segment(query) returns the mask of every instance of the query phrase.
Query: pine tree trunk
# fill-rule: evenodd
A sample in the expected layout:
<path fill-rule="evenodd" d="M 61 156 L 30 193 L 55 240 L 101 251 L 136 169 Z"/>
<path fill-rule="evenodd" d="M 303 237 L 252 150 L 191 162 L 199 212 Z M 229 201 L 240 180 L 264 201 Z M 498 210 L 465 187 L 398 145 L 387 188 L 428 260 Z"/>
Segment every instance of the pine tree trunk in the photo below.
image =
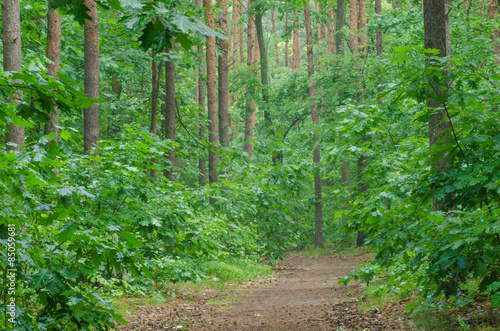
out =
<path fill-rule="evenodd" d="M 219 88 L 218 101 L 219 138 L 220 144 L 225 147 L 229 147 L 229 91 L 228 87 L 229 59 L 229 40 L 219 40 L 219 46 L 221 50 L 221 54 L 218 59 Z M 220 28 L 223 34 L 229 37 L 228 28 L 227 0 L 216 0 L 221 9 L 218 19 Z"/>
<path fill-rule="evenodd" d="M 244 30 L 243 26 L 239 26 L 239 42 L 240 40 L 239 47 L 240 59 L 240 63 L 243 64 L 245 63 L 244 44 Z M 239 16 L 241 16 L 243 12 L 243 7 L 242 0 L 238 0 L 239 4 Z"/>
<path fill-rule="evenodd" d="M 350 34 L 349 36 L 351 52 L 354 54 L 358 54 L 358 39 L 357 35 L 358 29 L 358 0 L 350 0 L 349 16 L 350 20 L 349 26 L 350 28 Z"/>
<path fill-rule="evenodd" d="M 382 31 L 379 27 L 376 31 L 376 47 L 377 55 L 380 56 L 383 52 L 383 35 Z M 376 15 L 381 15 L 382 11 L 382 9 L 381 0 L 375 0 L 375 11 Z"/>
<path fill-rule="evenodd" d="M 367 23 L 367 17 L 366 0 L 358 0 L 359 8 L 359 29 L 358 29 L 360 33 L 360 51 L 365 58 L 367 51 L 368 36 L 368 32 L 366 27 Z"/>
<path fill-rule="evenodd" d="M 84 3 L 89 9 L 88 13 L 92 20 L 85 20 L 84 31 L 84 92 L 88 98 L 99 99 L 99 27 L 97 7 L 95 0 L 85 0 Z M 98 145 L 99 137 L 99 104 L 95 103 L 84 110 L 84 152 L 88 154 L 92 149 Z"/>
<path fill-rule="evenodd" d="M 334 11 L 333 7 L 330 7 L 329 11 L 328 12 L 328 22 L 329 22 L 327 26 L 327 50 L 328 54 L 335 54 L 336 50 L 335 39 L 334 24 L 335 26 Z"/>
<path fill-rule="evenodd" d="M 315 206 L 315 246 L 323 246 L 322 224 L 323 222 L 322 197 L 322 191 L 320 173 L 320 147 L 319 143 L 318 130 L 316 129 L 314 133 L 314 143 L 315 147 L 313 153 L 313 158 L 316 168 L 314 174 L 314 181 L 316 201 Z M 317 128 L 319 121 L 318 111 L 315 96 L 314 67 L 313 40 L 311 24 L 310 10 L 309 3 L 304 6 L 305 19 L 305 23 L 307 42 L 308 74 L 310 87 L 309 88 L 309 93 L 311 108 L 312 121 Z"/>
<path fill-rule="evenodd" d="M 248 156 L 248 160 L 250 160 L 252 156 L 253 148 L 254 131 L 255 119 L 255 110 L 253 102 L 253 97 L 255 92 L 249 87 L 247 87 L 246 94 L 246 105 L 245 124 L 244 147 L 244 152 L 246 152 Z M 254 17 L 250 15 L 248 19 L 247 34 L 247 63 L 248 67 L 252 67 L 254 64 L 254 50 L 255 46 L 254 27 Z M 248 8 L 252 5 L 253 0 L 248 0 Z"/>
<path fill-rule="evenodd" d="M 207 74 L 207 102 L 209 126 L 209 168 L 209 183 L 212 184 L 219 182 L 218 167 L 218 156 L 217 152 L 218 148 L 217 97 L 216 64 L 216 52 L 215 37 L 206 37 L 206 52 Z M 210 29 L 215 30 L 215 25 L 211 0 L 203 0 L 203 6 L 205 10 L 204 14 L 206 23 Z M 215 200 L 211 198 L 211 203 L 215 205 Z"/>
<path fill-rule="evenodd" d="M 175 122 L 176 118 L 176 108 L 175 81 L 176 74 L 175 69 L 175 65 L 173 61 L 169 59 L 170 60 L 165 61 L 165 113 L 164 111 L 165 124 L 163 128 L 164 132 L 164 138 L 175 142 L 176 130 Z M 170 163 L 170 168 L 164 171 L 164 176 L 170 181 L 175 181 L 175 167 L 177 164 L 175 148 L 171 148 L 165 156 Z M 167 48 L 167 53 L 172 53 L 173 49 Z M 175 42 L 172 39 L 172 48 Z"/>
<path fill-rule="evenodd" d="M 49 1 L 49 7 L 47 15 L 47 21 L 48 25 L 47 30 L 47 50 L 46 54 L 48 59 L 52 61 L 52 63 L 47 64 L 47 74 L 59 80 L 58 75 L 57 77 L 60 67 L 60 57 L 61 35 L 61 17 L 56 9 L 50 9 L 50 0 Z M 57 144 L 59 140 L 59 130 L 57 127 L 59 124 L 59 110 L 56 105 L 54 108 L 54 113 L 48 114 L 49 122 L 45 126 L 44 134 L 47 135 L 51 133 L 55 134 L 54 140 Z"/>
<path fill-rule="evenodd" d="M 300 42 L 299 31 L 298 27 L 296 27 L 298 23 L 297 22 L 293 22 L 294 28 L 292 34 L 292 41 L 293 43 L 292 48 L 293 52 L 292 59 L 292 68 L 295 72 L 300 66 L 301 60 L 301 51 Z"/>
<path fill-rule="evenodd" d="M 439 89 L 439 85 L 435 82 L 443 82 L 445 78 L 444 75 L 430 77 L 430 82 L 435 86 L 430 90 L 436 92 L 434 97 L 431 96 L 427 101 L 428 111 L 433 115 L 429 123 L 429 145 L 431 149 L 436 143 L 441 147 L 439 151 L 433 152 L 432 156 L 433 160 L 431 167 L 439 173 L 443 172 L 449 167 L 450 161 L 447 151 L 447 147 L 450 142 L 450 124 L 447 117 L 446 103 L 445 98 L 445 92 Z M 424 44 L 425 49 L 430 48 L 439 50 L 438 57 L 444 57 L 450 55 L 448 48 L 449 42 L 449 32 L 447 31 L 446 14 L 446 5 L 445 0 L 424 0 L 423 4 L 424 12 L 424 35 L 425 39 Z M 446 209 L 445 202 L 434 199 L 433 206 L 435 210 Z M 443 65 L 435 62 L 429 62 L 429 66 Z"/>

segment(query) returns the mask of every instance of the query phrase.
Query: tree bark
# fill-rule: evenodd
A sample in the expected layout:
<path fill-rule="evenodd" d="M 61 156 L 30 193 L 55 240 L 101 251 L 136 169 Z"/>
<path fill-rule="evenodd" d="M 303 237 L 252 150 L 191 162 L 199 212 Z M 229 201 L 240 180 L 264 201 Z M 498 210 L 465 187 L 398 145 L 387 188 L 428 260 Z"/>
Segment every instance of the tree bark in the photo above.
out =
<path fill-rule="evenodd" d="M 155 54 L 156 53 L 152 52 L 152 81 L 151 114 L 150 131 L 153 135 L 157 135 L 157 123 L 158 103 L 160 86 L 163 63 L 161 61 L 159 67 L 157 64 L 155 58 Z M 155 169 L 151 169 L 150 174 L 153 178 L 157 178 L 158 171 Z M 158 159 L 152 158 L 152 163 L 156 164 Z"/>
<path fill-rule="evenodd" d="M 255 22 L 260 53 L 260 58 L 262 91 L 263 107 L 264 117 L 268 128 L 272 127 L 272 120 L 270 115 L 268 106 L 269 100 L 269 96 L 268 87 L 269 83 L 268 78 L 268 71 L 269 73 L 268 63 L 267 48 L 265 44 L 263 27 L 262 20 L 262 16 L 265 14 L 260 6 L 256 8 Z M 273 130 L 270 130 L 269 133 L 274 134 Z"/>
<path fill-rule="evenodd" d="M 444 75 L 430 77 L 430 81 L 433 86 L 430 92 L 431 96 L 427 101 L 427 106 L 432 114 L 432 118 L 429 122 L 429 145 L 431 149 L 436 144 L 440 145 L 440 150 L 433 153 L 433 160 L 431 167 L 440 173 L 446 170 L 450 166 L 450 161 L 447 155 L 446 148 L 449 143 L 451 137 L 450 132 L 450 124 L 447 119 L 448 115 L 446 110 L 445 91 L 442 87 L 446 84 Z M 424 0 L 423 4 L 424 12 L 424 47 L 439 50 L 438 57 L 444 57 L 450 55 L 448 50 L 449 40 L 449 32 L 447 31 L 446 12 L 446 5 L 445 0 Z M 434 199 L 433 204 L 434 210 L 445 209 L 446 207 L 443 201 L 439 201 Z M 429 61 L 428 66 L 441 65 L 435 62 Z"/>
<path fill-rule="evenodd" d="M 250 160 L 252 156 L 253 148 L 253 142 L 255 119 L 255 107 L 252 100 L 254 93 L 256 92 L 249 87 L 247 87 L 246 92 L 246 105 L 245 124 L 244 147 L 244 152 L 246 152 L 248 156 L 248 160 Z M 255 28 L 254 23 L 254 18 L 251 14 L 248 19 L 247 32 L 247 66 L 251 68 L 254 64 L 254 53 L 255 41 L 254 32 Z M 253 0 L 248 0 L 248 7 L 251 7 Z"/>
<path fill-rule="evenodd" d="M 216 64 L 216 46 L 214 37 L 206 37 L 206 52 L 207 74 L 207 104 L 208 108 L 209 130 L 209 183 L 212 184 L 219 182 L 218 167 L 218 156 L 217 152 L 218 148 L 217 97 Z M 215 30 L 215 25 L 211 0 L 203 0 L 203 6 L 205 10 L 204 16 L 207 25 L 210 29 Z M 211 198 L 211 203 L 215 205 L 215 200 Z"/>
<path fill-rule="evenodd" d="M 350 0 L 349 16 L 350 20 L 349 26 L 350 28 L 350 34 L 349 36 L 351 52 L 354 54 L 358 54 L 358 39 L 357 35 L 358 29 L 358 0 Z"/>
<path fill-rule="evenodd" d="M 366 27 L 367 23 L 367 17 L 366 0 L 358 0 L 359 8 L 359 23 L 360 41 L 359 45 L 360 47 L 360 51 L 365 58 L 367 51 L 368 36 L 368 32 Z"/>
<path fill-rule="evenodd" d="M 295 72 L 300 66 L 301 60 L 301 49 L 300 44 L 299 29 L 297 26 L 298 22 L 293 21 L 294 28 L 292 34 L 292 44 L 293 42 L 292 49 L 293 52 L 292 57 L 292 68 Z"/>
<path fill-rule="evenodd" d="M 500 45 L 498 44 L 500 36 L 500 31 L 498 26 L 495 26 L 492 33 L 491 37 L 493 44 L 492 50 L 496 53 L 496 55 L 500 57 Z M 489 0 L 488 11 L 488 16 L 489 20 L 494 20 L 498 19 L 498 5 L 496 1 L 497 0 Z"/>
<path fill-rule="evenodd" d="M 229 94 L 228 83 L 229 65 L 228 61 L 229 55 L 229 40 L 219 40 L 219 46 L 222 53 L 218 59 L 219 88 L 218 99 L 219 139 L 220 145 L 228 148 L 230 140 L 229 133 Z M 221 9 L 218 19 L 220 28 L 223 34 L 229 37 L 228 28 L 227 0 L 216 0 Z"/>
<path fill-rule="evenodd" d="M 287 37 L 285 44 L 285 67 L 289 67 L 289 42 Z M 289 15 L 285 14 L 285 25 L 287 28 L 288 24 L 288 16 Z"/>
<path fill-rule="evenodd" d="M 245 63 L 244 46 L 244 30 L 243 26 L 239 26 L 239 42 L 240 40 L 239 47 L 240 59 L 240 63 L 244 64 Z M 243 9 L 242 0 L 238 0 L 239 4 L 239 9 L 238 7 L 239 13 L 240 17 L 241 16 L 243 12 Z"/>
<path fill-rule="evenodd" d="M 49 7 L 47 15 L 47 20 L 48 24 L 47 31 L 47 50 L 46 55 L 48 59 L 52 61 L 52 63 L 47 64 L 47 74 L 53 77 L 57 80 L 59 80 L 58 75 L 57 77 L 60 67 L 60 57 L 61 35 L 61 17 L 56 9 L 50 9 L 50 0 L 49 1 Z M 49 121 L 45 126 L 44 133 L 46 135 L 52 133 L 56 134 L 53 140 L 58 143 L 59 139 L 59 130 L 57 127 L 59 124 L 59 110 L 57 106 L 54 106 L 54 113 L 48 113 Z"/>
<path fill-rule="evenodd" d="M 164 111 L 165 124 L 163 128 L 164 134 L 164 138 L 176 142 L 176 129 L 175 121 L 176 119 L 176 110 L 175 79 L 176 75 L 174 62 L 169 58 L 165 63 L 165 113 Z M 171 148 L 165 156 L 170 163 L 170 168 L 164 171 L 164 176 L 170 181 L 175 181 L 175 167 L 177 163 L 175 151 L 175 148 Z M 167 47 L 167 53 L 171 54 L 173 50 Z M 172 38 L 172 48 L 174 44 L 174 42 Z"/>
<path fill-rule="evenodd" d="M 22 65 L 21 36 L 20 8 L 20 4 L 19 0 L 2 0 L 2 31 L 3 53 L 3 67 L 4 71 L 20 72 Z M 6 144 L 7 151 L 20 151 L 24 150 L 25 138 L 25 132 L 24 127 L 15 125 L 11 122 L 7 123 Z M 9 98 L 8 102 L 13 103 L 17 106 L 22 98 L 22 91 L 17 91 L 13 96 Z M 20 80 L 15 80 L 14 83 L 20 83 Z M 15 146 L 10 145 L 9 143 L 16 144 Z"/>
<path fill-rule="evenodd" d="M 336 27 L 336 36 L 335 34 L 336 51 L 338 55 L 342 55 L 343 53 L 343 39 L 342 30 L 345 24 L 345 0 L 337 0 L 337 6 Z"/>
<path fill-rule="evenodd" d="M 203 69 L 203 55 L 201 55 L 198 57 L 202 67 L 199 70 L 198 79 L 197 77 L 198 94 L 197 103 L 200 109 L 199 115 L 202 120 L 203 123 L 206 118 L 205 109 L 205 87 L 202 79 L 201 78 L 201 73 Z M 199 180 L 199 186 L 206 186 L 206 157 L 203 156 L 199 158 L 198 167 L 200 173 Z M 199 137 L 201 141 L 205 141 L 206 137 L 205 135 L 206 131 L 206 125 L 202 123 L 199 128 Z M 198 51 L 202 54 L 202 47 L 198 45 Z"/>
<path fill-rule="evenodd" d="M 277 31 L 276 27 L 275 14 L 274 10 L 271 10 L 272 24 L 273 31 L 273 35 L 275 40 L 274 45 L 276 59 L 276 63 L 278 68 L 280 67 L 280 58 L 278 48 L 278 40 Z"/>
<path fill-rule="evenodd" d="M 314 145 L 313 158 L 316 168 L 314 174 L 314 181 L 316 201 L 315 206 L 315 246 L 323 246 L 322 224 L 323 222 L 322 197 L 322 192 L 320 172 L 320 149 L 318 131 L 316 127 L 314 135 Z M 307 46 L 308 70 L 309 85 L 310 83 L 309 92 L 312 121 L 317 128 L 318 126 L 319 120 L 317 105 L 315 98 L 314 66 L 313 44 L 313 40 L 311 24 L 310 9 L 309 3 L 304 6 Z"/>
<path fill-rule="evenodd" d="M 335 37 L 334 27 L 335 23 L 334 15 L 334 11 L 333 7 L 330 7 L 328 11 L 328 15 L 327 34 L 327 50 L 328 54 L 335 54 L 336 52 Z"/>
<path fill-rule="evenodd" d="M 99 99 L 99 27 L 97 7 L 95 0 L 85 0 L 84 3 L 89 9 L 88 13 L 92 20 L 85 20 L 84 31 L 84 93 L 90 98 Z M 99 104 L 95 103 L 84 110 L 84 152 L 88 154 L 92 149 L 98 145 L 99 137 Z"/>
<path fill-rule="evenodd" d="M 383 52 L 383 35 L 382 31 L 379 27 L 376 31 L 376 47 L 377 55 L 380 56 Z M 376 15 L 380 16 L 382 12 L 381 0 L 375 0 L 375 11 Z"/>

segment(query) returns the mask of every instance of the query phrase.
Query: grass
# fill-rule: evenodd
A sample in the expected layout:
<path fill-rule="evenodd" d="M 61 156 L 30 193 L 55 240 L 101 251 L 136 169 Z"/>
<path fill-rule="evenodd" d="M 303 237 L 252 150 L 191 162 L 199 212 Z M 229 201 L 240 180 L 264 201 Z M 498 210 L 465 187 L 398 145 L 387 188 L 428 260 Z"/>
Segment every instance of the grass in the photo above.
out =
<path fill-rule="evenodd" d="M 185 282 L 157 284 L 154 289 L 150 291 L 144 296 L 139 296 L 116 298 L 112 298 L 113 303 L 119 310 L 121 314 L 133 313 L 137 306 L 150 306 L 167 303 L 175 297 L 190 301 L 195 301 L 205 293 L 224 293 L 236 288 L 240 289 L 238 285 L 246 283 L 267 275 L 271 274 L 272 270 L 270 266 L 246 259 L 230 259 L 223 261 L 210 261 L 205 263 L 207 279 L 197 282 L 189 281 Z M 227 297 L 223 296 L 219 299 L 213 299 L 211 303 L 217 303 L 218 300 L 222 303 L 235 302 L 237 296 L 233 294 Z"/>

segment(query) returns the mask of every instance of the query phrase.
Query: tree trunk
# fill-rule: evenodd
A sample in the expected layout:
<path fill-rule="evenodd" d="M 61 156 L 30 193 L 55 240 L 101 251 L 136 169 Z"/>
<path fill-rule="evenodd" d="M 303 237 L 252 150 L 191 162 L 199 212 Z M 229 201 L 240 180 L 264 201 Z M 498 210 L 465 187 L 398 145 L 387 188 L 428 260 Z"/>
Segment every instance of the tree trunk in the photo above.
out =
<path fill-rule="evenodd" d="M 349 23 L 350 30 L 350 34 L 349 36 L 351 52 L 354 54 L 358 54 L 358 39 L 357 35 L 358 29 L 358 0 L 350 0 L 349 16 L 350 20 L 350 25 Z"/>
<path fill-rule="evenodd" d="M 253 136 L 255 121 L 255 110 L 253 102 L 253 97 L 255 92 L 248 86 L 246 92 L 246 105 L 245 124 L 244 147 L 244 152 L 246 152 L 248 156 L 248 160 L 250 160 L 252 156 L 253 148 Z M 254 49 L 255 45 L 254 30 L 254 16 L 249 16 L 248 20 L 247 33 L 247 63 L 248 67 L 252 67 L 254 63 Z M 253 0 L 248 0 L 248 7 L 251 7 Z"/>
<path fill-rule="evenodd" d="M 444 171 L 449 167 L 450 161 L 448 158 L 446 148 L 450 140 L 450 124 L 447 119 L 447 115 L 445 96 L 445 91 L 441 88 L 445 83 L 445 75 L 430 77 L 430 81 L 433 86 L 431 94 L 436 94 L 427 100 L 427 106 L 432 114 L 432 118 L 429 122 L 429 145 L 431 149 L 435 143 L 440 146 L 440 150 L 433 153 L 433 161 L 431 167 L 439 173 Z M 424 0 L 423 4 L 424 12 L 424 36 L 425 38 L 424 47 L 439 50 L 438 57 L 443 57 L 448 56 L 449 33 L 447 32 L 446 15 L 446 5 L 445 0 Z M 433 206 L 435 210 L 446 208 L 444 202 L 434 199 Z M 435 62 L 429 62 L 428 65 L 431 66 L 441 65 Z"/>
<path fill-rule="evenodd" d="M 285 44 L 285 67 L 289 67 L 289 42 L 287 37 Z M 286 13 L 285 16 L 285 26 L 288 27 L 288 17 Z"/>
<path fill-rule="evenodd" d="M 493 50 L 500 58 L 500 47 L 498 43 L 499 41 L 500 35 L 500 31 L 498 26 L 495 26 L 493 30 L 491 38 L 493 42 Z M 496 0 L 489 0 L 488 11 L 488 16 L 489 20 L 494 20 L 498 19 L 498 6 Z"/>
<path fill-rule="evenodd" d="M 164 138 L 175 142 L 176 130 L 175 122 L 176 118 L 176 106 L 175 83 L 176 72 L 175 71 L 175 63 L 169 59 L 165 63 L 165 113 L 164 111 L 165 124 L 163 128 L 164 132 Z M 176 179 L 174 174 L 177 161 L 176 159 L 175 148 L 171 148 L 165 156 L 170 163 L 170 168 L 164 171 L 164 176 L 170 181 L 175 181 Z M 167 47 L 167 53 L 171 53 L 174 51 Z M 172 38 L 172 48 L 174 44 L 174 42 Z"/>
<path fill-rule="evenodd" d="M 263 27 L 262 22 L 262 16 L 265 14 L 260 6 L 256 8 L 255 22 L 260 53 L 260 58 L 262 91 L 263 107 L 264 117 L 268 128 L 272 127 L 272 120 L 270 115 L 268 105 L 269 101 L 268 84 L 269 86 L 268 77 L 268 63 L 267 48 L 265 44 Z M 270 134 L 274 134 L 273 130 L 269 130 Z"/>
<path fill-rule="evenodd" d="M 299 29 L 297 26 L 298 22 L 293 22 L 294 28 L 292 34 L 292 41 L 293 43 L 292 48 L 293 52 L 292 59 L 292 68 L 295 72 L 300 66 L 301 60 L 301 51 L 300 44 Z"/>
<path fill-rule="evenodd" d="M 240 63 L 244 64 L 245 63 L 244 46 L 244 30 L 243 26 L 239 26 L 239 41 L 240 41 L 239 45 L 240 59 Z M 243 11 L 243 9 L 242 0 L 238 0 L 239 4 L 239 6 L 238 8 L 240 16 L 242 15 Z"/>
<path fill-rule="evenodd" d="M 335 39 L 334 27 L 335 23 L 334 16 L 334 10 L 331 6 L 328 12 L 328 16 L 327 33 L 327 50 L 328 54 L 335 54 L 336 50 Z"/>
<path fill-rule="evenodd" d="M 88 98 L 99 99 L 99 29 L 97 6 L 95 0 L 85 0 L 84 3 L 89 9 L 88 13 L 92 20 L 85 20 L 84 31 L 84 92 Z M 99 104 L 95 103 L 84 110 L 84 152 L 88 154 L 92 149 L 98 145 L 99 137 Z"/>
<path fill-rule="evenodd" d="M 359 8 L 359 29 L 358 29 L 360 33 L 360 52 L 362 53 L 363 57 L 365 57 L 367 52 L 368 32 L 366 27 L 367 23 L 367 19 L 366 0 L 358 0 Z"/>
<path fill-rule="evenodd" d="M 197 103 L 200 109 L 200 117 L 204 123 L 206 117 L 205 110 L 205 87 L 202 79 L 201 78 L 201 74 L 203 67 L 202 67 L 199 70 L 197 81 L 198 90 L 198 94 Z M 199 182 L 199 186 L 206 186 L 206 157 L 200 157 L 198 164 L 198 168 L 200 173 Z M 206 130 L 206 126 L 203 122 L 199 128 L 199 136 L 200 140 L 204 142 L 206 138 L 205 134 Z M 199 60 L 202 66 L 203 62 L 203 55 L 200 55 Z M 202 47 L 198 45 L 198 51 L 202 54 Z"/>
<path fill-rule="evenodd" d="M 383 52 L 383 34 L 381 29 L 379 27 L 376 31 L 376 47 L 377 55 L 380 56 Z M 375 0 L 375 11 L 376 15 L 381 15 L 382 11 L 381 0 Z"/>
<path fill-rule="evenodd" d="M 229 65 L 228 61 L 229 55 L 229 40 L 219 40 L 219 46 L 222 53 L 218 59 L 219 88 L 218 101 L 219 136 L 220 146 L 229 147 L 229 96 L 228 81 Z M 217 0 L 217 4 L 222 10 L 218 17 L 219 27 L 224 35 L 229 37 L 228 28 L 227 0 Z"/>
<path fill-rule="evenodd" d="M 46 54 L 48 59 L 52 61 L 52 63 L 47 64 L 47 74 L 53 77 L 57 80 L 59 80 L 57 75 L 60 68 L 60 56 L 61 34 L 61 17 L 56 9 L 50 9 L 50 0 L 49 1 L 49 7 L 47 15 L 47 20 L 48 24 L 47 31 L 47 50 Z M 57 106 L 54 106 L 54 113 L 48 114 L 49 122 L 45 126 L 44 134 L 47 135 L 51 133 L 55 134 L 54 140 L 57 144 L 59 140 L 59 130 L 57 127 L 59 124 L 59 110 Z"/>
<path fill-rule="evenodd" d="M 155 59 L 155 54 L 156 53 L 152 52 L 152 83 L 151 114 L 150 131 L 153 135 L 157 135 L 157 120 L 159 92 L 160 86 L 163 63 L 161 61 L 159 68 Z M 150 174 L 153 178 L 156 178 L 158 171 L 155 169 L 151 169 Z M 152 163 L 156 164 L 158 159 L 152 158 Z"/>
<path fill-rule="evenodd" d="M 338 55 L 342 55 L 343 53 L 343 39 L 342 30 L 345 24 L 345 0 L 337 0 L 337 6 L 336 27 L 336 34 L 335 38 L 336 42 L 336 51 Z"/>
<path fill-rule="evenodd" d="M 316 201 L 315 206 L 315 246 L 323 246 L 322 224 L 323 222 L 322 197 L 322 191 L 320 173 L 320 147 L 319 143 L 318 130 L 315 128 L 314 137 L 314 146 L 313 158 L 316 168 L 314 174 L 314 181 Z M 305 20 L 307 43 L 308 72 L 309 84 L 310 84 L 309 91 L 312 121 L 317 128 L 319 121 L 318 111 L 315 98 L 314 66 L 313 43 L 313 38 L 311 24 L 310 9 L 309 3 L 304 6 Z"/>
<path fill-rule="evenodd" d="M 219 182 L 218 169 L 218 156 L 217 152 L 218 146 L 217 99 L 216 62 L 216 52 L 215 37 L 207 37 L 206 42 L 207 83 L 207 104 L 208 108 L 209 130 L 209 183 L 212 184 Z M 215 30 L 215 25 L 211 0 L 203 0 L 203 6 L 205 10 L 204 14 L 206 23 L 210 29 Z M 211 203 L 215 205 L 215 200 L 211 198 Z"/>
<path fill-rule="evenodd" d="M 277 31 L 276 27 L 275 14 L 274 10 L 271 10 L 272 24 L 273 31 L 273 35 L 275 40 L 274 45 L 276 59 L 276 63 L 278 68 L 280 67 L 280 60 L 278 48 L 278 40 Z"/>
<path fill-rule="evenodd" d="M 11 71 L 20 72 L 22 65 L 21 39 L 20 20 L 20 4 L 19 0 L 2 0 L 2 31 L 3 53 L 3 67 L 4 71 Z M 24 150 L 25 138 L 24 127 L 14 125 L 11 121 L 7 126 L 8 131 L 6 134 L 6 147 L 7 151 L 19 151 Z M 17 91 L 15 95 L 9 98 L 8 102 L 18 105 L 23 96 L 21 91 Z M 13 83 L 22 83 L 17 80 Z M 17 144 L 13 146 L 8 143 Z"/>

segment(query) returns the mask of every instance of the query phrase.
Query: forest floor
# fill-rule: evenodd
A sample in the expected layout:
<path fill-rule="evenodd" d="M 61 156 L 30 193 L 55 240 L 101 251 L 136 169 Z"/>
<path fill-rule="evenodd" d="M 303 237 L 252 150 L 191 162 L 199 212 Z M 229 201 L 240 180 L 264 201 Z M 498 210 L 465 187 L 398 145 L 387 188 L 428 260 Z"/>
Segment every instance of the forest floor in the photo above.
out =
<path fill-rule="evenodd" d="M 164 305 L 146 306 L 138 306 L 127 317 L 129 324 L 121 326 L 120 330 L 232 330 L 290 330 L 389 330 L 396 329 L 401 330 L 410 329 L 410 321 L 404 312 L 405 302 L 399 302 L 363 312 L 358 309 L 359 300 L 363 300 L 363 284 L 352 282 L 346 286 L 337 284 L 339 280 L 362 263 L 370 260 L 366 252 L 355 255 L 305 256 L 298 254 L 289 254 L 287 258 L 277 264 L 272 275 L 245 284 L 239 283 L 237 287 L 221 293 L 208 288 L 202 291 L 173 299 Z"/>

